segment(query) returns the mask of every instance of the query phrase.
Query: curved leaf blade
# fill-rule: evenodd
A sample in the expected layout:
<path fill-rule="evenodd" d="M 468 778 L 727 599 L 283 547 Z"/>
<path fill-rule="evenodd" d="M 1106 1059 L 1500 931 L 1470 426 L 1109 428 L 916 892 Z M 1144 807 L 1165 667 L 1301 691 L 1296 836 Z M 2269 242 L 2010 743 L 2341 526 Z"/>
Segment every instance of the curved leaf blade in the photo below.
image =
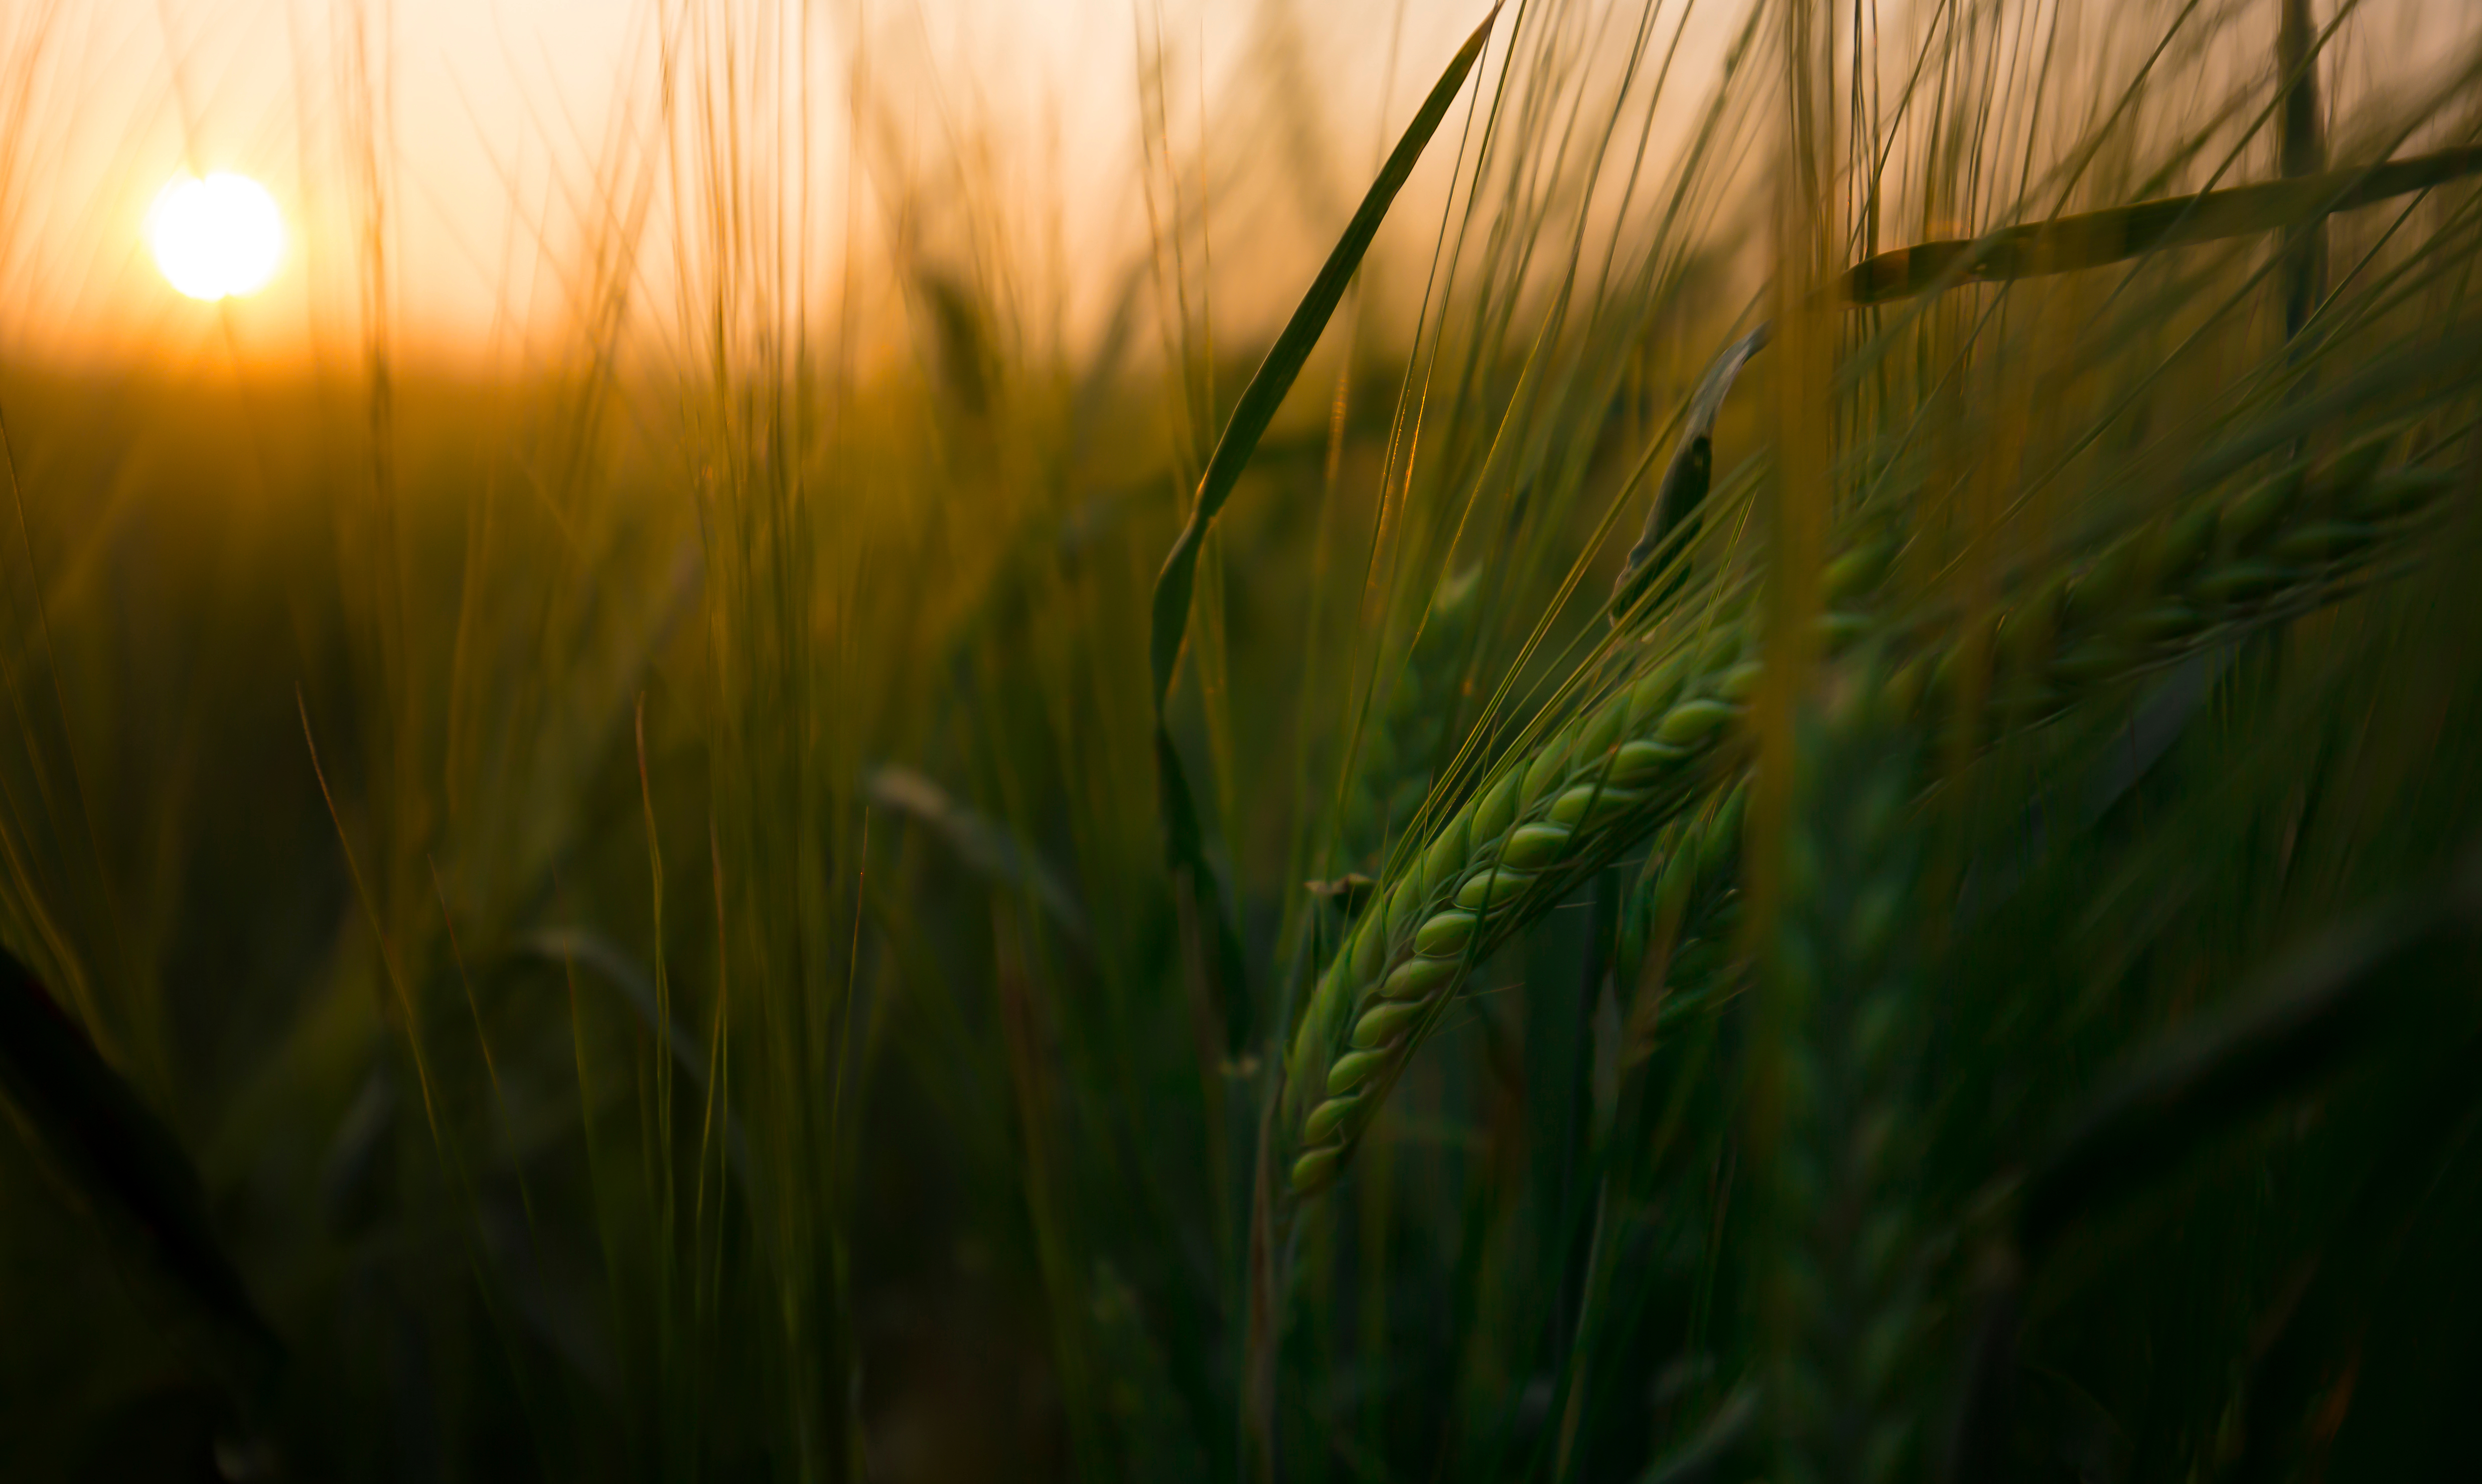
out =
<path fill-rule="evenodd" d="M 1336 308 L 1388 210 L 1478 60 L 1501 7 L 1495 3 L 1426 96 L 1313 281 L 1245 389 L 1208 462 L 1187 521 L 1170 551 L 1151 596 L 1149 652 L 1160 810 L 1165 824 L 1167 862 L 1200 917 L 1212 995 L 1223 1004 L 1229 1045 L 1236 1051 L 1248 1037 L 1249 1017 L 1241 991 L 1246 960 L 1240 938 L 1206 854 L 1195 799 L 1166 720 L 1165 706 L 1185 637 L 1201 543 Z"/>
<path fill-rule="evenodd" d="M 1500 8 L 1497 4 L 1458 51 L 1411 121 L 1311 284 L 1242 394 L 1203 473 L 1188 521 L 1175 543 L 1158 578 L 1151 604 L 1149 652 L 1154 700 L 1159 718 L 1185 636 L 1200 547 L 1205 533 L 1228 496 L 1332 316 L 1393 202 L 1480 56 Z"/>
<path fill-rule="evenodd" d="M 264 1383 L 284 1348 L 259 1311 L 209 1222 L 198 1175 L 172 1134 L 62 1012 L 27 967 L 0 949 L 0 1088 L 40 1153 L 78 1201 L 130 1221 L 152 1261 L 216 1324 L 251 1384 Z"/>

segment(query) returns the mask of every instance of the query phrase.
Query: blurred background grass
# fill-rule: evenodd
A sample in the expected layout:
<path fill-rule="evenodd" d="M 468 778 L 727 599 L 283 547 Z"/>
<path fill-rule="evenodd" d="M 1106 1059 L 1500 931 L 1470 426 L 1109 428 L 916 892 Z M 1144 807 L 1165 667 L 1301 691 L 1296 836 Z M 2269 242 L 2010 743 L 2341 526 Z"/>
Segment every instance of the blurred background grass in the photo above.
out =
<path fill-rule="evenodd" d="M 1285 7 L 1138 12 L 1089 73 L 1128 89 L 1126 200 L 1044 195 L 1043 150 L 938 87 L 936 10 L 656 6 L 602 139 L 562 167 L 507 274 L 554 286 L 462 357 L 406 302 L 404 140 L 384 7 L 331 11 L 305 90 L 331 226 L 309 241 L 300 345 L 235 305 L 154 344 L 0 360 L 12 505 L 0 542 L 0 937 L 196 1167 L 209 1230 L 284 1350 L 272 1364 L 198 1303 L 17 1087 L 0 1160 L 0 1471 L 24 1478 L 1645 1478 L 1967 1475 L 1992 1291 L 2018 1305 L 1997 1476 L 2070 1479 L 2453 1475 L 2471 1451 L 2455 1406 L 2480 1373 L 2471 934 L 2407 967 L 2410 1028 L 2344 1047 L 2204 1135 L 2166 1114 L 2171 1171 L 2015 1259 L 2003 1232 L 2055 1133 L 2158 1039 L 2213 1023 L 2340 921 L 2437 893 L 2482 829 L 2473 469 L 2475 195 L 2457 183 L 2327 220 L 2309 321 L 2286 307 L 2310 225 L 1832 318 L 1786 296 L 1873 253 L 2079 211 L 2473 143 L 2475 34 L 2423 6 L 1514 4 L 1205 545 L 1170 723 L 1205 823 L 1203 888 L 1166 866 L 1145 649 L 1149 591 L 1235 398 L 1470 14 L 1397 17 L 1338 55 Z M 1771 1065 L 1843 1022 L 1768 1020 L 1799 913 L 1729 866 L 1702 957 L 1644 938 L 1672 836 L 1635 839 L 1482 967 L 1398 1082 L 1341 1186 L 1296 1214 L 1281 1262 L 1254 1261 L 1277 1079 L 1301 1004 L 1358 907 L 1495 767 L 1761 581 L 1794 591 L 1863 532 L 1906 532 L 1885 623 L 2007 614 L 2120 534 L 2377 429 L 2456 491 L 2354 592 L 2216 631 L 2180 664 L 2097 688 L 2049 724 L 1960 744 L 1933 714 L 1903 910 L 1901 1171 L 1868 1188 L 1913 1308 L 1884 1334 L 1818 1299 L 1825 1341 L 1789 1336 L 1779 1295 L 1864 1244 L 1793 1222 Z M 1813 323 L 1755 363 L 1714 428 L 1715 485 L 1662 603 L 1609 635 L 1602 605 L 1709 359 L 1786 303 Z M 19 13 L 5 67 L 33 137 L 66 129 L 58 7 Z M 1869 776 L 1870 758 L 1751 725 L 1762 778 Z M 0 258 L 46 216 L 22 147 L 0 172 Z M 1899 1377 L 1804 1401 L 1813 1341 Z M 2316 162 L 2284 144 L 2288 54 L 2317 77 Z M 1826 816 L 1788 782 L 1752 839 Z M 1336 75 L 1373 77 L 1378 125 L 1332 106 Z"/>

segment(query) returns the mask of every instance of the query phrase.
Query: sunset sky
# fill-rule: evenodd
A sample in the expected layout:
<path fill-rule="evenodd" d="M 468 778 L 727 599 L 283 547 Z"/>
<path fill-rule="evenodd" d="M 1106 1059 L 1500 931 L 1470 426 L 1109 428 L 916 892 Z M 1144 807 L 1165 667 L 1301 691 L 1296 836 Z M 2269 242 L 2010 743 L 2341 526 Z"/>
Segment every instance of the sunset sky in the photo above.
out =
<path fill-rule="evenodd" d="M 315 335 L 347 333 L 358 302 L 347 146 L 356 22 L 388 92 L 391 319 L 401 347 L 467 361 L 508 357 L 565 323 L 560 273 L 594 227 L 597 162 L 615 159 L 619 123 L 652 117 L 656 0 L 13 0 L 0 7 L 0 119 L 24 118 L 0 147 L 0 331 L 22 355 L 72 360 L 298 356 Z M 1051 270 L 1091 320 L 1113 274 L 1149 242 L 1136 131 L 1140 30 L 1159 30 L 1169 50 L 1173 151 L 1190 162 L 1203 133 L 1251 199 L 1219 203 L 1216 243 L 1262 267 L 1272 289 L 1306 271 L 1429 76 L 1486 7 L 1482 0 L 821 0 L 811 7 L 812 213 L 820 253 L 836 250 L 850 157 L 846 78 L 863 55 L 911 200 L 896 202 L 888 180 L 864 178 L 855 195 L 880 216 L 863 236 L 885 249 L 888 215 L 900 205 L 936 229 L 969 197 L 1053 260 Z M 219 171 L 249 174 L 274 194 L 290 235 L 282 264 L 264 292 L 212 305 L 185 299 L 168 284 L 145 246 L 148 206 L 172 178 Z M 2451 38 L 2482 23 L 2482 7 L 2380 0 L 2363 8 L 2332 65 L 2345 89 L 2452 50 Z M 668 223 L 650 228 L 641 316 L 662 317 Z M 799 15 L 800 0 L 692 7 L 699 15 Z M 943 190 L 937 161 L 964 158 L 986 172 L 974 191 Z M 761 48 L 779 58 L 796 54 L 789 28 Z M 1288 44 L 1291 73 L 1268 63 Z"/>
<path fill-rule="evenodd" d="M 541 247 L 572 248 L 581 193 L 627 97 L 643 112 L 653 92 L 652 10 L 644 0 L 69 0 L 45 14 L 40 0 L 16 0 L 0 17 L 0 107 L 20 103 L 28 119 L 0 173 L 5 331 L 33 353 L 81 358 L 140 353 L 179 358 L 195 347 L 298 349 L 311 303 L 351 305 L 351 260 L 337 249 L 353 219 L 341 169 L 352 16 L 372 28 L 393 99 L 392 272 L 400 334 L 412 345 L 468 353 L 506 339 L 548 311 Z M 815 189 L 831 200 L 843 189 L 843 75 L 856 34 L 866 34 L 894 131 L 928 147 L 973 131 L 1023 192 L 1066 207 L 1060 228 L 1070 259 L 1123 249 L 1145 221 L 1135 169 L 1136 16 L 1129 0 L 877 0 L 814 8 Z M 263 181 L 283 209 L 290 238 L 283 265 L 264 293 L 214 306 L 183 299 L 166 283 L 145 247 L 147 207 L 171 178 L 230 171 Z M 1326 118 L 1360 157 L 1376 146 L 1391 5 L 1296 6 L 1302 53 L 1319 60 Z M 1254 44 L 1257 7 L 1146 0 L 1167 38 L 1193 141 L 1201 110 L 1195 58 L 1205 54 L 1208 95 L 1219 112 Z M 1408 3 L 1400 74 L 1438 65 L 1479 5 Z M 1400 86 L 1391 112 L 1402 119 L 1413 93 Z"/>

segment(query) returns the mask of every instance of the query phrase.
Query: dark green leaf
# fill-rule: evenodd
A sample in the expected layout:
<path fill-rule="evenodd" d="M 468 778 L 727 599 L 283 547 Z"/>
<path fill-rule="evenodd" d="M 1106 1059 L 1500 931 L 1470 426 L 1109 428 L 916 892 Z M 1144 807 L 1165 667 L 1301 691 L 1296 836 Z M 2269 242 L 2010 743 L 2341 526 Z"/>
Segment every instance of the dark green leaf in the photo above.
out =
<path fill-rule="evenodd" d="M 89 1208 L 129 1220 L 153 1262 L 214 1322 L 251 1384 L 262 1383 L 282 1355 L 282 1346 L 257 1309 L 207 1218 L 203 1192 L 196 1171 L 173 1136 L 60 1011 L 28 968 L 0 949 L 0 1085 L 48 1164 Z"/>

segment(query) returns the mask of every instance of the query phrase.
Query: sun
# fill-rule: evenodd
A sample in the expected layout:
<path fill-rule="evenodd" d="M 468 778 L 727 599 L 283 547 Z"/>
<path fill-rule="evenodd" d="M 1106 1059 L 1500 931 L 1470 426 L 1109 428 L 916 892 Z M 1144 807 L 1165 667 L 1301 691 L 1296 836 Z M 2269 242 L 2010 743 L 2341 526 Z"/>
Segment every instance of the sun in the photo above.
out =
<path fill-rule="evenodd" d="M 147 237 L 159 267 L 169 282 L 185 296 L 209 301 L 254 292 L 270 281 L 281 258 L 285 239 L 281 219 L 274 198 L 255 181 L 233 172 L 213 172 L 203 178 L 175 178 L 158 196 L 148 217 Z"/>

